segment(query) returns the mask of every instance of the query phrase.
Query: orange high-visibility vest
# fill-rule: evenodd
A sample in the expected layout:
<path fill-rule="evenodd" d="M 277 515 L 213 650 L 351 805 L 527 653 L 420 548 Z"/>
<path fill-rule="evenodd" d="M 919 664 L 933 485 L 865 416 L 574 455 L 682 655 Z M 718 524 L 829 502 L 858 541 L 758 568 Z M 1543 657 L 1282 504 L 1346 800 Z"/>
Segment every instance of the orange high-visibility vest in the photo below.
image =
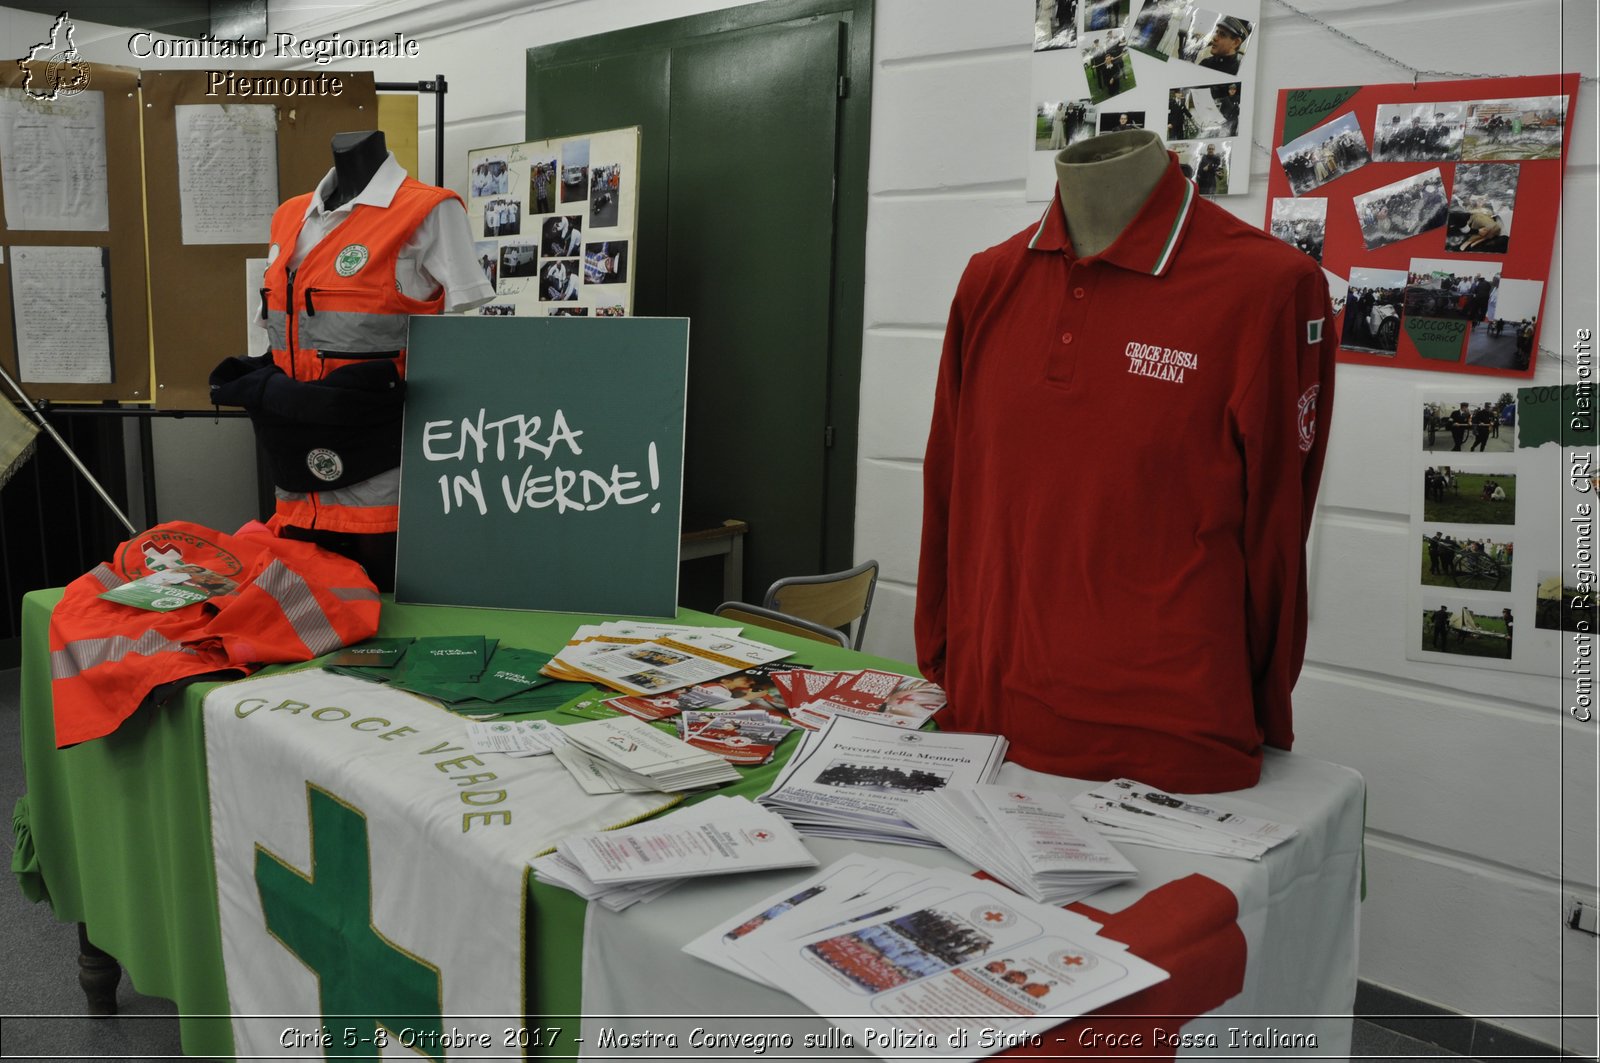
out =
<path fill-rule="evenodd" d="M 400 251 L 436 206 L 448 199 L 461 200 L 454 192 L 405 178 L 388 207 L 357 204 L 347 218 L 319 241 L 295 270 L 288 269 L 314 192 L 288 199 L 275 212 L 269 232 L 279 252 L 266 272 L 263 293 L 267 333 L 274 363 L 296 381 L 316 381 L 340 366 L 373 358 L 390 358 L 403 378 L 410 314 L 439 314 L 445 305 L 444 293 L 427 300 L 408 297 L 399 288 L 395 272 Z M 307 493 L 279 491 L 272 527 L 292 526 L 339 532 L 373 533 L 394 531 L 397 527 L 398 471 L 393 471 L 356 484 Z"/>
<path fill-rule="evenodd" d="M 379 593 L 358 563 L 309 543 L 278 538 L 259 524 L 231 536 L 189 522 L 168 522 L 125 541 L 111 559 L 70 583 L 53 611 L 49 627 L 56 744 L 63 747 L 109 734 L 136 710 L 148 693 L 163 684 L 208 673 L 247 674 L 266 664 L 307 660 L 373 635 L 379 623 Z M 160 570 L 172 570 L 181 565 L 196 565 L 236 585 L 232 590 L 170 612 L 156 612 L 99 598 L 100 593 Z"/>

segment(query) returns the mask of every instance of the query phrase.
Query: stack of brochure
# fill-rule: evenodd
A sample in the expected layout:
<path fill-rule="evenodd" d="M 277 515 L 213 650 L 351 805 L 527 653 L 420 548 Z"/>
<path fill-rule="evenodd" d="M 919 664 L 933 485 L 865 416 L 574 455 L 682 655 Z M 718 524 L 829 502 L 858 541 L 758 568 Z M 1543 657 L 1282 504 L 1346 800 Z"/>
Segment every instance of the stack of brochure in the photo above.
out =
<path fill-rule="evenodd" d="M 597 761 L 611 774 L 626 784 L 621 789 L 678 792 L 739 780 L 739 774 L 727 761 L 714 754 L 694 747 L 635 718 L 624 716 L 569 725 L 561 729 L 569 745 L 553 752 L 572 771 L 571 759 L 587 757 Z"/>
<path fill-rule="evenodd" d="M 717 796 L 696 805 L 638 825 L 615 830 L 575 834 L 559 842 L 556 852 L 536 858 L 530 863 L 538 880 L 566 888 L 615 911 L 657 896 L 687 878 L 792 867 L 813 867 L 819 862 L 791 827 L 779 817 L 744 798 Z"/>
<path fill-rule="evenodd" d="M 605 630 L 594 634 L 590 628 L 580 628 L 571 641 L 545 666 L 545 675 L 596 682 L 630 695 L 653 695 L 694 685 L 791 656 L 793 652 L 739 637 L 735 628 L 685 628 L 660 625 L 594 625 Z"/>
<path fill-rule="evenodd" d="M 818 731 L 808 732 L 770 789 L 758 799 L 807 834 L 927 846 L 939 844 L 906 819 L 906 807 L 922 795 L 950 787 L 967 787 L 991 782 L 1003 764 L 1008 744 L 1004 736 L 960 733 L 905 731 L 838 716 L 830 718 Z"/>
<path fill-rule="evenodd" d="M 947 703 L 943 689 L 930 681 L 874 669 L 834 672 L 795 668 L 772 671 L 772 677 L 781 692 L 795 722 L 809 729 L 817 729 L 833 716 L 848 716 L 862 721 L 909 729 L 917 729 Z"/>
<path fill-rule="evenodd" d="M 1161 848 L 1258 860 L 1269 850 L 1296 835 L 1298 828 L 1225 810 L 1209 795 L 1202 800 L 1172 794 L 1132 780 L 1116 778 L 1072 799 L 1072 807 L 1097 826 L 1105 837 L 1112 840 Z"/>
<path fill-rule="evenodd" d="M 788 993 L 836 1025 L 853 1043 L 884 1057 L 976 1059 L 1167 979 L 1165 971 L 1131 954 L 1125 944 L 1100 936 L 1098 924 L 1077 913 L 1027 900 L 997 883 L 883 859 L 851 855 L 735 914 L 684 947 L 688 953 L 730 971 Z"/>
<path fill-rule="evenodd" d="M 906 807 L 906 817 L 918 828 L 970 862 L 1035 901 L 1055 905 L 1068 903 L 1135 876 L 1138 870 L 1070 806 L 1069 799 L 1062 795 L 990 785 L 965 788 L 948 788 L 918 799 Z"/>

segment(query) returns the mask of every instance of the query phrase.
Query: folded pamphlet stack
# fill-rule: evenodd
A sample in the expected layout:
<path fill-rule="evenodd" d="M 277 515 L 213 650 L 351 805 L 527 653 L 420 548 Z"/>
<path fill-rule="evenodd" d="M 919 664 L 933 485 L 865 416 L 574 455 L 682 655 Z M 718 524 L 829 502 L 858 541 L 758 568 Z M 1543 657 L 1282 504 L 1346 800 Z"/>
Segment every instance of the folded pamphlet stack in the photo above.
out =
<path fill-rule="evenodd" d="M 1227 798 L 1178 796 L 1132 780 L 1116 778 L 1074 798 L 1071 806 L 1095 825 L 1108 840 L 1176 850 L 1257 860 L 1269 850 L 1295 836 L 1297 828 L 1262 818 L 1247 816 L 1224 809 Z"/>
<path fill-rule="evenodd" d="M 737 781 L 740 775 L 727 761 L 713 753 L 698 749 L 633 717 L 623 716 L 568 725 L 562 729 L 569 747 L 556 753 L 565 763 L 567 754 L 577 753 L 599 761 L 608 772 L 633 786 L 668 792 L 678 792 Z"/>

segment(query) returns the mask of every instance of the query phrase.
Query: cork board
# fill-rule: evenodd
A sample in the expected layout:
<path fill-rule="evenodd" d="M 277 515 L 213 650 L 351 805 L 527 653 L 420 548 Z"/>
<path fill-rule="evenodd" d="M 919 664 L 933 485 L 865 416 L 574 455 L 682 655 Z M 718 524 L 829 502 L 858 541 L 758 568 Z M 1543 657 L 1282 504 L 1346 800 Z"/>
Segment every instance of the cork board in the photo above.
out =
<path fill-rule="evenodd" d="M 266 257 L 268 243 L 184 244 L 179 183 L 178 106 L 196 104 L 268 104 L 276 106 L 278 201 L 311 191 L 331 166 L 330 141 L 334 133 L 378 128 L 379 115 L 372 73 L 337 73 L 343 87 L 341 95 L 208 95 L 208 71 L 183 71 L 145 71 L 143 86 L 146 196 L 149 232 L 151 327 L 155 368 L 155 404 L 159 409 L 202 410 L 209 408 L 208 375 L 221 359 L 247 353 L 247 299 L 244 277 L 245 259 Z M 313 78 L 322 72 L 273 71 L 283 78 L 297 73 Z"/>
<path fill-rule="evenodd" d="M 55 401 L 115 401 L 141 403 L 151 400 L 150 344 L 141 167 L 139 70 L 95 63 L 86 91 L 103 96 L 106 146 L 107 231 L 10 230 L 0 209 L 0 247 L 5 247 L 5 260 L 0 266 L 0 362 L 14 378 L 22 379 L 17 357 L 11 271 L 16 247 L 103 247 L 109 277 L 109 325 L 112 366 L 110 383 L 44 383 L 23 380 L 24 389 L 34 398 Z M 21 89 L 23 73 L 17 63 L 0 64 L 0 87 Z"/>

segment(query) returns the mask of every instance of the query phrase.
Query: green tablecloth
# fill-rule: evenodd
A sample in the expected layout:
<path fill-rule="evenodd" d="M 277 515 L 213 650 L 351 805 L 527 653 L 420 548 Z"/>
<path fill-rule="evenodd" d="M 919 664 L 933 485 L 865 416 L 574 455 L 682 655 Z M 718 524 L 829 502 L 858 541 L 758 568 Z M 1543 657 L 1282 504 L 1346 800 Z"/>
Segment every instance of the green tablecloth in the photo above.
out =
<path fill-rule="evenodd" d="M 23 601 L 22 738 L 31 828 L 45 885 L 58 920 L 86 923 L 91 942 L 119 960 L 141 993 L 169 998 L 179 1006 L 183 1050 L 191 1055 L 229 1059 L 233 1049 L 213 871 L 201 700 L 216 684 L 197 685 L 169 705 L 137 712 L 112 735 L 65 750 L 55 749 L 49 677 L 48 620 L 60 589 L 30 593 Z M 529 886 L 529 1021 L 563 1031 L 557 1043 L 530 1049 L 530 1054 L 573 1055 L 581 992 L 581 943 L 585 904 L 571 893 L 534 883 Z M 483 634 L 511 645 L 552 652 L 579 626 L 610 617 L 397 605 L 385 602 L 380 636 Z M 909 672 L 903 664 L 758 629 L 747 629 L 748 636 L 796 651 L 796 658 L 819 668 L 876 667 Z M 746 771 L 741 783 L 715 792 L 754 795 L 767 788 L 783 757 L 771 765 Z M 683 609 L 677 618 L 684 623 L 726 625 L 715 617 Z"/>

